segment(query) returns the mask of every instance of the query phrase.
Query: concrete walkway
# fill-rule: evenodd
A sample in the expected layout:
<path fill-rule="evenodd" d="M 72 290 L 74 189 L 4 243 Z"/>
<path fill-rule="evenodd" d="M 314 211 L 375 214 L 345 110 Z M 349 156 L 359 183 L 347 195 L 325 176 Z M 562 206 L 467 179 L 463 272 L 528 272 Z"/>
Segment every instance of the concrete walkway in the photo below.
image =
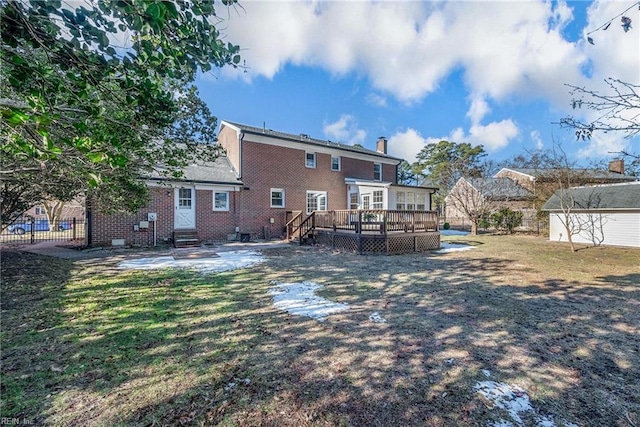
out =
<path fill-rule="evenodd" d="M 122 259 L 155 256 L 173 256 L 177 258 L 198 258 L 217 257 L 216 253 L 223 252 L 249 250 L 259 250 L 288 247 L 292 244 L 285 240 L 270 241 L 240 242 L 218 242 L 211 246 L 206 246 L 187 248 L 160 247 L 156 248 L 96 248 L 79 250 L 58 246 L 61 242 L 50 241 L 16 247 L 16 249 L 25 252 L 72 260 L 85 260 L 105 258 L 118 258 Z"/>

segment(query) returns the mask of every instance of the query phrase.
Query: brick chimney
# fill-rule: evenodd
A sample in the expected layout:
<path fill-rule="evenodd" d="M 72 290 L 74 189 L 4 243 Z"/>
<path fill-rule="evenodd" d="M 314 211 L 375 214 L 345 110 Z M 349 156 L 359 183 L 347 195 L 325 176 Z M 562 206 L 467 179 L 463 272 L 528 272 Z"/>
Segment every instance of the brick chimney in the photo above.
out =
<path fill-rule="evenodd" d="M 376 151 L 380 153 L 387 154 L 387 139 L 384 137 L 379 137 L 376 144 Z"/>
<path fill-rule="evenodd" d="M 609 171 L 613 173 L 622 174 L 624 174 L 624 160 L 622 159 L 617 159 L 609 162 Z"/>

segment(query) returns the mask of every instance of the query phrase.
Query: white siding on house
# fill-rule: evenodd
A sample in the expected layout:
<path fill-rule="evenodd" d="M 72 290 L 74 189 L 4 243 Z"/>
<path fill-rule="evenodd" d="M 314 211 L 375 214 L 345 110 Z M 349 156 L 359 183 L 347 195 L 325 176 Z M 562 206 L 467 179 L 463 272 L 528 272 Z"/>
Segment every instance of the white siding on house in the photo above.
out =
<path fill-rule="evenodd" d="M 572 237 L 573 241 L 577 243 L 593 244 L 592 234 L 598 239 L 602 239 L 602 244 L 609 245 L 635 247 L 640 247 L 640 212 L 636 211 L 621 212 L 619 211 L 600 211 L 592 213 L 575 213 L 571 214 L 571 219 L 576 223 L 587 224 L 587 229 Z M 564 216 L 562 213 L 550 212 L 550 241 L 556 241 L 567 242 L 567 233 L 563 224 Z"/>

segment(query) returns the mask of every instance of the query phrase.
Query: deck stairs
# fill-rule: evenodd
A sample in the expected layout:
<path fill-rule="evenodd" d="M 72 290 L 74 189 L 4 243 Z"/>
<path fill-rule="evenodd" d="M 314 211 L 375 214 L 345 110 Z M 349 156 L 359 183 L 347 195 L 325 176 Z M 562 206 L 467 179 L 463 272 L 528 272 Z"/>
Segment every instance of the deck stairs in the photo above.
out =
<path fill-rule="evenodd" d="M 315 212 L 313 212 L 305 218 L 301 211 L 286 223 L 287 236 L 288 240 L 293 242 L 297 242 L 301 245 L 314 242 L 316 237 L 315 222 Z"/>

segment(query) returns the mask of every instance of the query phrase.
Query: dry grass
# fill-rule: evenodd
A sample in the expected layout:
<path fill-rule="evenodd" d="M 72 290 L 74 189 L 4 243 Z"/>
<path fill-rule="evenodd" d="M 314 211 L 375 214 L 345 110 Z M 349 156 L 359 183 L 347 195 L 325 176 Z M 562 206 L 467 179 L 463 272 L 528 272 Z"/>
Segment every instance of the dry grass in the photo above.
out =
<path fill-rule="evenodd" d="M 253 425 L 272 426 L 375 425 L 482 426 L 505 416 L 472 391 L 484 368 L 492 372 L 492 379 L 518 385 L 527 390 L 538 412 L 582 426 L 638 426 L 640 417 L 640 250 L 613 248 L 590 248 L 571 254 L 567 246 L 525 236 L 482 236 L 450 238 L 478 245 L 475 250 L 442 255 L 426 254 L 385 257 L 369 257 L 338 253 L 322 248 L 294 247 L 267 251 L 268 262 L 250 270 L 205 276 L 186 271 L 138 272 L 114 271 L 109 263 L 72 263 L 24 254 L 3 253 L 2 314 L 2 415 L 57 425 Z M 309 280 L 325 285 L 323 297 L 350 304 L 350 310 L 329 317 L 324 323 L 275 310 L 267 293 L 271 279 L 286 282 Z M 388 322 L 372 323 L 367 317 L 377 310 Z"/>

